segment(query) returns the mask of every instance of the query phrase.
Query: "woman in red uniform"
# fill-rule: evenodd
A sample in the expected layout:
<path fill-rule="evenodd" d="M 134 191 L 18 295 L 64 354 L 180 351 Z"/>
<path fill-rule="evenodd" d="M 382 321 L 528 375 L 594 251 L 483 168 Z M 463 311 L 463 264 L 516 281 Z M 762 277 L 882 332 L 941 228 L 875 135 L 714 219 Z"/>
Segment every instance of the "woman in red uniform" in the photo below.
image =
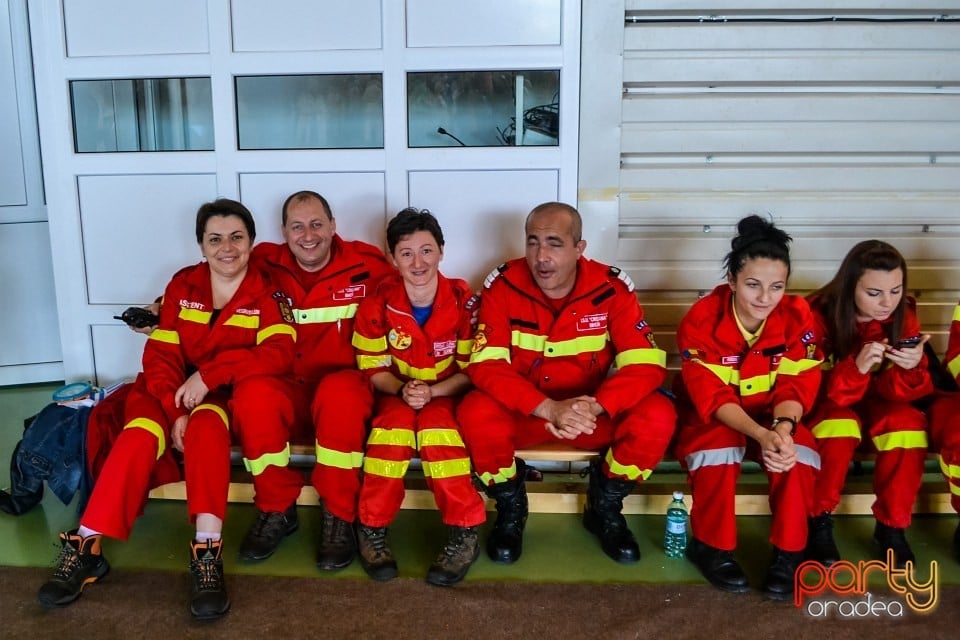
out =
<path fill-rule="evenodd" d="M 677 456 L 689 474 L 693 497 L 688 555 L 712 585 L 729 592 L 746 592 L 750 586 L 733 553 L 737 541 L 735 511 L 736 483 L 744 457 L 759 459 L 771 484 L 769 502 L 773 517 L 770 538 L 774 550 L 763 590 L 769 598 L 786 599 L 792 596 L 795 569 L 801 560 L 807 536 L 807 513 L 819 460 L 811 433 L 801 422 L 816 397 L 820 376 L 820 359 L 809 306 L 802 297 L 785 294 L 790 269 L 789 236 L 756 215 L 741 220 L 724 263 L 728 281 L 694 304 L 678 328 L 678 345 L 683 359 L 680 375 L 675 378 L 679 420 Z"/>
<path fill-rule="evenodd" d="M 377 392 L 371 432 L 367 441 L 358 509 L 358 546 L 362 567 L 375 580 L 389 580 L 397 575 L 397 566 L 387 542 L 387 528 L 401 506 L 404 495 L 403 479 L 410 459 L 419 450 L 425 477 L 448 531 L 448 540 L 427 573 L 427 582 L 446 587 L 461 581 L 479 553 L 477 527 L 486 520 L 484 505 L 472 482 L 471 467 L 455 418 L 455 403 L 470 384 L 462 369 L 467 366 L 472 345 L 471 315 L 476 301 L 465 281 L 445 278 L 438 270 L 445 242 L 438 221 L 429 212 L 406 208 L 391 220 L 387 229 L 388 250 L 400 273 L 385 277 L 361 304 L 356 315 L 353 341 L 360 370 L 366 373 Z"/>
<path fill-rule="evenodd" d="M 910 404 L 934 391 L 922 347 L 930 336 L 922 335 L 913 300 L 905 296 L 908 268 L 901 254 L 892 246 L 876 239 L 858 243 L 848 252 L 833 280 L 809 297 L 826 360 L 818 407 L 811 421 L 823 464 L 816 482 L 807 552 L 808 558 L 830 565 L 841 557 L 833 540 L 831 513 L 837 506 L 850 462 L 864 432 L 877 455 L 873 478 L 876 499 L 873 506 L 876 523 L 874 535 L 880 558 L 886 559 L 888 549 L 893 551 L 897 567 L 915 558 L 905 537 L 905 528 L 910 524 L 913 505 L 920 487 L 927 448 L 926 417 Z"/>
<path fill-rule="evenodd" d="M 928 412 L 931 442 L 938 454 L 941 469 L 948 482 L 951 495 L 951 506 L 960 514 L 960 394 L 955 387 L 948 392 L 939 393 Z M 946 369 L 955 383 L 960 379 L 960 303 L 954 309 L 945 361 Z M 953 540 L 953 551 L 955 559 L 960 563 L 960 524 L 957 525 Z M 938 388 L 953 386 L 937 384 Z"/>
<path fill-rule="evenodd" d="M 228 494 L 232 421 L 257 420 L 258 416 L 231 416 L 231 392 L 234 387 L 262 376 L 285 374 L 291 366 L 295 332 L 282 318 L 283 299 L 262 272 L 247 264 L 256 230 L 253 217 L 242 203 L 221 199 L 200 206 L 196 218 L 196 237 L 205 261 L 177 272 L 166 288 L 158 328 L 151 333 L 143 352 L 143 368 L 127 398 L 125 410 L 126 423 L 108 455 L 77 530 L 61 533 L 62 548 L 53 578 L 41 587 L 38 597 L 44 606 L 64 606 L 79 597 L 84 586 L 106 575 L 110 568 L 101 550 L 102 536 L 125 540 L 144 505 L 155 465 L 174 447 L 183 451 L 189 515 L 197 527 L 189 565 L 195 581 L 190 611 L 198 618 L 215 618 L 228 611 L 230 604 L 223 577 L 221 532 Z M 270 398 L 263 399 L 264 411 L 270 411 Z"/>

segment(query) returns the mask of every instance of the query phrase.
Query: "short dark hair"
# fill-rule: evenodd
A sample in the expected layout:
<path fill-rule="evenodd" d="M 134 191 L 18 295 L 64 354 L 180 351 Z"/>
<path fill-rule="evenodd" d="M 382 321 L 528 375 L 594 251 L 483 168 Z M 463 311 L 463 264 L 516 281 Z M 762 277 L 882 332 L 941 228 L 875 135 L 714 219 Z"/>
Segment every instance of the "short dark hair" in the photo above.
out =
<path fill-rule="evenodd" d="M 860 242 L 849 250 L 832 280 L 811 295 L 814 304 L 823 317 L 827 326 L 827 337 L 838 360 L 854 353 L 858 346 L 855 293 L 859 280 L 866 270 L 890 272 L 900 268 L 903 276 L 901 298 L 891 317 L 887 338 L 892 345 L 905 336 L 901 336 L 907 302 L 907 264 L 901 253 L 887 242 L 872 239 Z"/>
<path fill-rule="evenodd" d="M 737 226 L 738 234 L 731 240 L 731 250 L 724 258 L 723 265 L 728 276 L 736 277 L 748 260 L 760 258 L 765 258 L 783 262 L 787 267 L 789 275 L 791 266 L 789 248 L 789 243 L 793 240 L 787 233 L 777 228 L 774 223 L 756 215 L 751 215 L 740 220 Z"/>
<path fill-rule="evenodd" d="M 242 203 L 228 198 L 220 198 L 210 202 L 204 203 L 198 210 L 196 216 L 196 237 L 198 244 L 202 244 L 204 231 L 207 223 L 211 217 L 218 216 L 224 217 L 235 216 L 241 219 L 252 242 L 255 240 L 256 234 L 255 222 L 252 214 Z"/>
<path fill-rule="evenodd" d="M 405 237 L 419 231 L 428 231 L 433 237 L 437 243 L 438 247 L 443 248 L 444 242 L 443 234 L 439 223 L 433 214 L 428 209 L 418 209 L 409 207 L 402 210 L 391 219 L 387 227 L 387 241 L 389 253 L 392 254 L 398 243 Z"/>
<path fill-rule="evenodd" d="M 524 230 L 526 231 L 532 218 L 536 215 L 542 212 L 554 209 L 566 212 L 572 218 L 571 232 L 574 243 L 578 243 L 582 238 L 582 218 L 578 210 L 569 204 L 553 201 L 551 202 L 546 202 L 536 206 L 528 215 L 525 221 Z"/>
<path fill-rule="evenodd" d="M 291 203 L 295 202 L 299 203 L 314 199 L 320 202 L 329 220 L 333 221 L 333 216 L 332 211 L 328 202 L 323 196 L 316 192 L 311 190 L 301 190 L 290 195 L 283 204 L 282 209 L 282 226 L 285 226 L 287 220 L 288 210 Z"/>

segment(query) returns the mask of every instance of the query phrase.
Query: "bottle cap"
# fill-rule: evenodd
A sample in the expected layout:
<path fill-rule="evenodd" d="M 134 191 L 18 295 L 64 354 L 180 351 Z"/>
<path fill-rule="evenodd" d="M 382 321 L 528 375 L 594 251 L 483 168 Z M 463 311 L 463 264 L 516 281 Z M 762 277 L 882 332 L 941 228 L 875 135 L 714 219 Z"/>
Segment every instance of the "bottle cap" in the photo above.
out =
<path fill-rule="evenodd" d="M 682 501 L 684 497 L 684 493 L 681 491 L 674 491 L 673 494 L 673 500 L 677 501 L 678 500 Z"/>

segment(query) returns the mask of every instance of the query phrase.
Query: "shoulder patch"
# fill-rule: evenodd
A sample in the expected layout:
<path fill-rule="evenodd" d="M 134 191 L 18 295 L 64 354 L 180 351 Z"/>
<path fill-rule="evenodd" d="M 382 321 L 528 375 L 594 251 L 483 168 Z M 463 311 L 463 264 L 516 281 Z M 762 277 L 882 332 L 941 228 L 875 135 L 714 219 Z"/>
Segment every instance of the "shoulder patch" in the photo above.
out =
<path fill-rule="evenodd" d="M 473 294 L 465 301 L 464 308 L 469 311 L 472 311 L 480 307 L 481 302 L 481 296 L 478 294 Z"/>
<path fill-rule="evenodd" d="M 635 288 L 635 285 L 631 278 L 621 269 L 615 266 L 610 266 L 608 274 L 610 277 L 614 277 L 623 282 L 627 288 L 629 292 L 634 292 Z"/>
<path fill-rule="evenodd" d="M 484 288 L 489 288 L 492 284 L 508 267 L 507 263 L 503 263 L 492 271 L 490 273 L 484 280 Z"/>

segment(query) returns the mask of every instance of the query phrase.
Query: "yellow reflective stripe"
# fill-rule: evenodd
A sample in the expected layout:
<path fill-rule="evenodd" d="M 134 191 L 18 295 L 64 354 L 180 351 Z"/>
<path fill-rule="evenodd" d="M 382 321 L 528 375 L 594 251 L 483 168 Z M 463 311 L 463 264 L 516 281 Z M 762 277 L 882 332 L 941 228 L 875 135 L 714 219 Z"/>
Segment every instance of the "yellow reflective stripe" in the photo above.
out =
<path fill-rule="evenodd" d="M 251 329 L 257 329 L 260 325 L 260 319 L 258 315 L 256 316 L 241 314 L 234 314 L 224 322 L 224 326 L 233 326 Z"/>
<path fill-rule="evenodd" d="M 470 458 L 462 458 L 437 462 L 432 462 L 422 461 L 422 466 L 425 477 L 436 479 L 469 476 L 471 472 Z"/>
<path fill-rule="evenodd" d="M 769 392 L 773 385 L 777 374 L 776 370 L 766 374 L 762 375 L 740 380 L 739 386 L 741 397 L 753 395 L 760 393 Z"/>
<path fill-rule="evenodd" d="M 469 355 L 472 353 L 472 349 L 474 342 L 471 338 L 467 340 L 457 340 L 457 353 L 460 355 Z"/>
<path fill-rule="evenodd" d="M 820 422 L 812 428 L 812 433 L 816 439 L 837 438 L 854 438 L 859 441 L 861 438 L 861 430 L 856 420 L 850 419 L 828 419 Z"/>
<path fill-rule="evenodd" d="M 306 324 L 329 323 L 344 319 L 349 319 L 354 317 L 358 307 L 357 303 L 347 305 L 334 307 L 303 309 L 293 309 L 294 320 L 298 324 Z"/>
<path fill-rule="evenodd" d="M 527 350 L 536 351 L 542 353 L 547 340 L 547 336 L 525 333 L 515 329 L 511 334 L 511 345 L 519 347 Z"/>
<path fill-rule="evenodd" d="M 398 372 L 402 375 L 412 379 L 423 380 L 437 380 L 441 374 L 447 370 L 454 362 L 455 358 L 451 355 L 438 363 L 435 367 L 420 368 L 414 367 L 394 355 L 393 360 L 397 367 Z"/>
<path fill-rule="evenodd" d="M 463 447 L 465 446 L 460 434 L 456 429 L 441 429 L 423 429 L 417 435 L 417 441 L 418 447 L 431 446 L 448 446 Z"/>
<path fill-rule="evenodd" d="M 952 376 L 956 379 L 960 373 L 960 354 L 951 360 L 948 364 L 948 369 Z"/>
<path fill-rule="evenodd" d="M 928 448 L 928 443 L 926 431 L 900 431 L 877 435 L 872 438 L 873 443 L 878 451 L 890 451 L 895 449 Z"/>
<path fill-rule="evenodd" d="M 386 337 L 381 336 L 381 337 L 372 339 L 364 336 L 354 331 L 352 339 L 352 346 L 364 351 L 378 353 L 387 351 L 387 342 Z"/>
<path fill-rule="evenodd" d="M 404 477 L 410 461 L 395 461 L 376 458 L 372 458 L 368 456 L 364 460 L 363 467 L 364 473 L 389 478 L 399 479 Z"/>
<path fill-rule="evenodd" d="M 541 353 L 546 357 L 563 357 L 599 351 L 604 349 L 609 339 L 609 333 L 597 335 L 582 336 L 568 340 L 556 341 L 549 341 L 546 336 L 531 334 L 517 330 L 511 332 L 511 344 L 522 349 Z"/>
<path fill-rule="evenodd" d="M 296 331 L 292 326 L 285 324 L 276 324 L 267 327 L 257 333 L 257 344 L 259 345 L 269 338 L 275 335 L 290 335 L 294 342 L 296 341 Z"/>
<path fill-rule="evenodd" d="M 211 312 L 203 311 L 197 309 L 181 308 L 178 317 L 183 320 L 201 324 L 209 324 L 212 314 Z"/>
<path fill-rule="evenodd" d="M 720 379 L 723 384 L 739 384 L 739 371 L 730 366 L 710 364 L 700 361 L 695 361 L 709 370 Z"/>
<path fill-rule="evenodd" d="M 517 475 L 516 461 L 515 458 L 513 462 L 509 467 L 500 469 L 495 473 L 486 472 L 479 475 L 480 480 L 484 486 L 488 486 L 491 484 L 503 483 Z"/>
<path fill-rule="evenodd" d="M 148 339 L 171 344 L 180 344 L 178 332 L 174 330 L 167 330 L 155 329 L 148 337 Z"/>
<path fill-rule="evenodd" d="M 362 466 L 363 460 L 363 452 L 344 452 L 326 448 L 316 444 L 315 447 L 315 452 L 317 463 L 325 466 L 349 470 L 354 469 L 358 469 Z"/>
<path fill-rule="evenodd" d="M 960 480 L 960 465 L 956 465 L 948 464 L 944 459 L 942 455 L 938 456 L 938 457 L 941 470 L 944 476 L 945 476 L 949 479 L 955 479 Z"/>
<path fill-rule="evenodd" d="M 641 469 L 635 465 L 624 465 L 617 461 L 613 456 L 612 449 L 608 449 L 605 460 L 612 474 L 625 476 L 630 480 L 635 481 L 639 479 L 646 480 L 652 473 L 653 469 Z"/>
<path fill-rule="evenodd" d="M 960 304 L 959 304 L 953 309 L 952 321 L 960 321 Z"/>
<path fill-rule="evenodd" d="M 253 460 L 246 458 L 243 459 L 244 466 L 252 475 L 257 476 L 263 473 L 269 466 L 284 467 L 288 465 L 290 458 L 290 446 L 288 442 L 282 451 L 270 453 L 266 453 Z"/>
<path fill-rule="evenodd" d="M 158 461 L 165 451 L 166 446 L 165 439 L 165 434 L 163 428 L 155 421 L 140 417 L 132 420 L 125 425 L 123 429 L 138 428 L 143 429 L 154 435 L 158 440 L 158 448 L 156 458 Z"/>
<path fill-rule="evenodd" d="M 471 364 L 492 360 L 503 360 L 510 364 L 511 360 L 510 352 L 509 348 L 499 347 L 484 347 L 482 350 L 472 353 L 470 361 Z"/>
<path fill-rule="evenodd" d="M 190 415 L 192 415 L 201 410 L 210 410 L 217 414 L 222 420 L 226 428 L 229 429 L 229 420 L 225 410 L 221 407 L 215 404 L 203 403 L 194 408 Z"/>
<path fill-rule="evenodd" d="M 666 352 L 660 349 L 644 348 L 627 350 L 616 355 L 615 360 L 615 365 L 619 370 L 629 365 L 640 364 L 651 364 L 666 368 Z"/>
<path fill-rule="evenodd" d="M 367 440 L 367 445 L 383 445 L 404 446 L 416 449 L 416 438 L 413 431 L 408 429 L 395 429 L 373 428 Z"/>
<path fill-rule="evenodd" d="M 369 355 L 360 355 L 356 356 L 357 365 L 358 369 L 363 370 L 378 368 L 387 368 L 391 366 L 392 362 L 392 357 L 388 354 L 382 354 L 373 356 Z"/>
<path fill-rule="evenodd" d="M 822 361 L 813 359 L 803 359 L 799 361 L 795 361 L 787 358 L 782 358 L 778 370 L 778 374 L 791 375 L 797 375 L 820 365 Z"/>

